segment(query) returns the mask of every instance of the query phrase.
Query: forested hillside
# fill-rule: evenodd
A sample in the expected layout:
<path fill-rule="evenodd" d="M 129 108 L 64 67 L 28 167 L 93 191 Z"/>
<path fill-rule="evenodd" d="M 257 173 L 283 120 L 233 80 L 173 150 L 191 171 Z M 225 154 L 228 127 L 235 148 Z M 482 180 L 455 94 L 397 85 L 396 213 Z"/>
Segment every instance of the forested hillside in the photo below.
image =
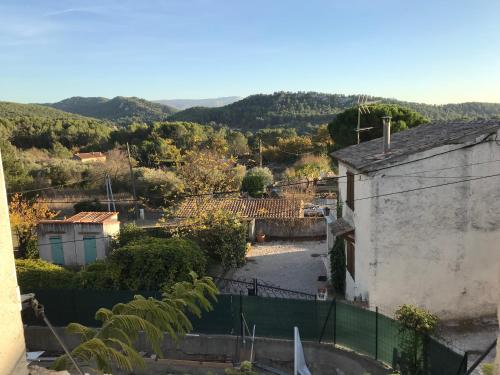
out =
<path fill-rule="evenodd" d="M 125 124 L 131 123 L 135 121 L 149 123 L 155 121 L 162 121 L 175 112 L 174 108 L 161 104 L 134 97 L 123 97 L 119 96 L 112 99 L 97 97 L 72 97 L 53 104 L 45 104 L 45 105 L 65 111 L 95 118 L 112 120 L 118 123 Z"/>
<path fill-rule="evenodd" d="M 339 113 L 357 104 L 358 96 L 354 95 L 327 94 L 312 92 L 301 92 L 295 93 L 279 92 L 271 95 L 253 95 L 232 104 L 218 108 L 206 108 L 200 107 L 184 110 L 173 115 L 172 119 L 205 123 L 213 122 L 226 124 L 231 127 L 246 130 L 252 130 L 270 127 L 292 127 L 301 128 L 310 124 L 317 124 L 330 122 Z M 399 104 L 410 108 L 420 113 L 431 120 L 451 120 L 469 118 L 490 118 L 500 116 L 500 103 L 469 103 L 438 105 L 433 105 L 399 101 L 400 100 L 374 97 L 369 100 L 379 100 L 384 103 Z"/>
<path fill-rule="evenodd" d="M 161 100 L 157 100 L 153 102 L 173 107 L 179 110 L 183 110 L 188 108 L 201 106 L 202 107 L 221 107 L 226 105 L 231 104 L 239 100 L 243 99 L 242 97 L 234 96 L 228 97 L 211 98 L 203 99 L 179 99 Z"/>

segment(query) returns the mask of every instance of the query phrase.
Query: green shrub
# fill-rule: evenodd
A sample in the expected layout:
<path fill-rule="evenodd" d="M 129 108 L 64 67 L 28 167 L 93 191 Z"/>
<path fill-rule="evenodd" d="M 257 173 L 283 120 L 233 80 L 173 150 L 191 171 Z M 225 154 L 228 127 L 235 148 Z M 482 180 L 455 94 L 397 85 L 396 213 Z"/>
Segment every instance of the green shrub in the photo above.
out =
<path fill-rule="evenodd" d="M 105 290 L 115 290 L 119 289 L 118 277 L 119 275 L 118 271 L 113 264 L 106 260 L 99 260 L 84 267 L 74 275 L 74 282 L 75 288 L 82 289 Z"/>
<path fill-rule="evenodd" d="M 55 265 L 39 259 L 16 259 L 16 269 L 18 281 L 20 288 L 23 293 L 28 293 L 33 290 L 48 289 L 70 289 L 74 287 L 74 272 L 67 270 L 60 266 Z"/>
<path fill-rule="evenodd" d="M 335 238 L 335 242 L 330 252 L 331 271 L 331 275 L 332 283 L 335 289 L 335 291 L 343 295 L 345 292 L 346 268 L 345 243 L 341 237 Z"/>
<path fill-rule="evenodd" d="M 273 174 L 269 168 L 256 167 L 247 171 L 243 179 L 242 184 L 242 190 L 249 193 L 253 197 L 260 197 L 265 191 L 267 186 L 273 183 Z"/>
<path fill-rule="evenodd" d="M 412 375 L 418 375 L 423 373 L 424 357 L 424 352 L 423 350 L 425 335 L 433 333 L 438 323 L 438 318 L 434 315 L 424 309 L 411 305 L 405 304 L 398 308 L 395 313 L 395 319 L 400 323 L 399 336 L 399 341 L 402 354 L 401 368 L 400 369 L 402 373 Z"/>
<path fill-rule="evenodd" d="M 242 266 L 245 263 L 247 227 L 242 222 L 238 216 L 230 212 L 222 210 L 210 212 L 196 219 L 196 222 L 189 224 L 187 234 L 196 241 L 209 257 L 221 263 L 224 269 L 228 269 Z"/>
<path fill-rule="evenodd" d="M 494 364 L 492 363 L 486 363 L 484 364 L 483 364 L 481 369 L 482 369 L 484 375 L 493 375 L 494 373 Z"/>
<path fill-rule="evenodd" d="M 146 236 L 129 242 L 125 246 L 115 249 L 108 258 L 117 273 L 117 282 L 120 289 L 139 290 L 158 290 L 164 286 L 179 281 L 189 280 L 189 273 L 194 270 L 199 276 L 205 273 L 206 261 L 203 252 L 197 244 L 190 240 L 179 238 L 161 239 Z"/>
<path fill-rule="evenodd" d="M 119 234 L 113 239 L 112 244 L 112 248 L 115 249 L 124 246 L 133 241 L 139 241 L 140 239 L 148 237 L 148 235 L 144 229 L 140 228 L 134 224 L 125 224 L 120 230 Z"/>

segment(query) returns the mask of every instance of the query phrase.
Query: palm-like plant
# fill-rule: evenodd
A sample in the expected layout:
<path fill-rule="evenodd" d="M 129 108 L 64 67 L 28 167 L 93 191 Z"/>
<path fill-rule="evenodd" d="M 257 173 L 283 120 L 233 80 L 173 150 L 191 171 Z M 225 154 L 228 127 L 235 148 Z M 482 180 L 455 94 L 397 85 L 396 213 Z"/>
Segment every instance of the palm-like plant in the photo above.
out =
<path fill-rule="evenodd" d="M 210 277 L 199 278 L 195 273 L 191 272 L 191 282 L 179 282 L 164 291 L 162 300 L 137 296 L 130 302 L 116 304 L 111 310 L 102 307 L 96 312 L 95 319 L 102 322 L 102 326 L 98 329 L 90 328 L 77 323 L 70 323 L 67 327 L 68 332 L 78 334 L 82 342 L 76 348 L 72 350 L 71 355 L 80 366 L 90 368 L 99 373 L 111 373 L 113 367 L 128 371 L 146 366 L 143 358 L 133 347 L 134 342 L 142 331 L 150 343 L 154 353 L 161 357 L 161 344 L 164 331 L 175 340 L 193 329 L 187 313 L 200 317 L 203 310 L 209 312 L 212 308 L 211 301 L 215 301 L 218 290 Z M 71 369 L 73 365 L 68 356 L 64 355 L 57 359 L 53 366 L 55 370 Z"/>

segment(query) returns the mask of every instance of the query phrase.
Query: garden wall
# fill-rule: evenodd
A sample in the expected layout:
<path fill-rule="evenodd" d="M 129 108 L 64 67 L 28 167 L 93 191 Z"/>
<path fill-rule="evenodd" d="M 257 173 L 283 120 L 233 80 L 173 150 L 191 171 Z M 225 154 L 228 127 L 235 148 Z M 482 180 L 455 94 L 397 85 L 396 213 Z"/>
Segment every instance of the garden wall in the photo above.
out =
<path fill-rule="evenodd" d="M 262 231 L 266 236 L 266 240 L 321 240 L 326 238 L 326 227 L 327 229 L 326 220 L 324 217 L 307 217 L 305 218 L 278 218 L 255 219 L 255 224 L 253 232 L 253 238 L 251 234 L 250 240 L 254 241 L 256 235 Z"/>

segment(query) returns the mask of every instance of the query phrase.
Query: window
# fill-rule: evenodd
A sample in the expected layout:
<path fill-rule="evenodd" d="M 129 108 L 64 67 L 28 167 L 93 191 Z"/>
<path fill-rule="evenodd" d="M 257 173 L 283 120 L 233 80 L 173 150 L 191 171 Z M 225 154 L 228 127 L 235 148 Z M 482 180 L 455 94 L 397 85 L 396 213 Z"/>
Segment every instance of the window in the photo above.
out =
<path fill-rule="evenodd" d="M 346 241 L 347 251 L 346 250 L 347 269 L 353 279 L 354 281 L 355 279 L 355 247 L 354 243 L 350 241 Z"/>
<path fill-rule="evenodd" d="M 346 172 L 347 182 L 347 194 L 346 203 L 349 208 L 354 211 L 354 176 L 355 175 L 350 172 Z"/>
<path fill-rule="evenodd" d="M 61 241 L 61 236 L 50 236 L 49 238 L 51 249 L 51 255 L 52 261 L 54 264 L 58 264 L 63 265 L 64 263 L 64 257 L 62 239 Z"/>

